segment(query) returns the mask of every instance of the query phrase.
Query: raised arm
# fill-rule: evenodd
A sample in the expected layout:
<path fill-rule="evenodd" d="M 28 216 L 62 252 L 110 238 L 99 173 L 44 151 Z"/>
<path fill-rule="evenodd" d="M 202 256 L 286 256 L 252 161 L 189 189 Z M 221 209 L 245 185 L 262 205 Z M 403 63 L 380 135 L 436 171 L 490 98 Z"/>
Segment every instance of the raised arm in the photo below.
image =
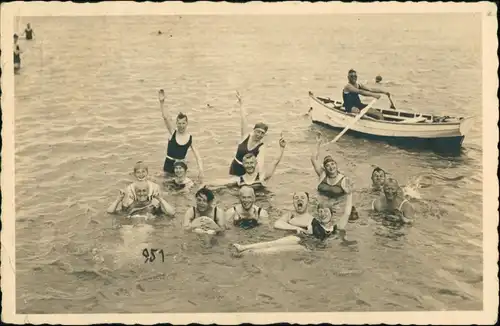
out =
<path fill-rule="evenodd" d="M 266 181 L 270 179 L 273 175 L 275 173 L 276 169 L 280 162 L 284 154 L 284 151 L 286 146 L 286 142 L 282 135 L 281 134 L 281 138 L 279 142 L 280 148 L 280 154 L 278 158 L 274 163 L 270 171 L 266 173 L 267 172 L 263 171 L 264 177 L 263 176 L 264 181 Z"/>
<path fill-rule="evenodd" d="M 194 145 L 191 145 L 191 148 L 195 157 L 197 163 L 198 169 L 198 177 L 200 182 L 203 182 L 204 173 L 203 172 L 203 165 L 201 157 L 198 152 Z"/>
<path fill-rule="evenodd" d="M 155 193 L 154 197 L 153 198 L 159 201 L 161 211 L 167 215 L 172 216 L 174 216 L 176 211 L 175 212 L 175 208 L 169 204 L 162 198 L 161 198 L 159 193 Z"/>
<path fill-rule="evenodd" d="M 353 200 L 352 191 L 352 183 L 350 179 L 346 177 L 345 176 L 341 183 L 341 185 L 344 190 L 346 194 L 344 213 L 337 224 L 337 227 L 341 230 L 345 230 L 345 228 L 348 222 L 352 209 L 352 198 Z"/>
<path fill-rule="evenodd" d="M 320 163 L 319 160 L 319 154 L 321 142 L 321 135 L 322 134 L 318 133 L 316 139 L 316 144 L 313 151 L 311 158 L 311 162 L 316 173 L 320 177 L 323 172 L 323 168 Z"/>
<path fill-rule="evenodd" d="M 108 207 L 107 212 L 107 213 L 112 214 L 119 212 L 122 208 L 122 202 L 125 196 L 125 192 L 121 190 L 118 196 L 112 204 Z"/>
<path fill-rule="evenodd" d="M 174 124 L 172 122 L 169 115 L 168 109 L 165 105 L 165 94 L 162 88 L 159 92 L 159 97 L 160 107 L 165 124 L 167 129 L 171 136 L 175 130 Z"/>
<path fill-rule="evenodd" d="M 241 127 L 241 139 L 244 139 L 247 135 L 249 133 L 248 128 L 247 114 L 242 102 L 241 96 L 240 96 L 239 92 L 236 93 L 238 104 L 240 109 Z"/>

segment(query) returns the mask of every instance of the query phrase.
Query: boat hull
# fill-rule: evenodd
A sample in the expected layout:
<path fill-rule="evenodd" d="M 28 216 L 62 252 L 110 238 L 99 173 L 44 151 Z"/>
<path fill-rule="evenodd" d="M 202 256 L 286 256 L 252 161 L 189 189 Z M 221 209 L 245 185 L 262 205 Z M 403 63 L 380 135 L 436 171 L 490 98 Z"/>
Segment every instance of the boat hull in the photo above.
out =
<path fill-rule="evenodd" d="M 348 134 L 369 139 L 380 140 L 400 147 L 424 149 L 430 149 L 441 153 L 452 154 L 460 154 L 466 131 L 470 130 L 471 123 L 469 119 L 450 117 L 440 117 L 410 112 L 391 110 L 381 110 L 385 117 L 383 121 L 364 117 L 352 125 L 355 115 L 346 113 L 342 107 L 342 102 L 316 97 L 310 93 L 310 113 L 313 123 L 325 126 L 335 130 L 341 130 L 350 125 Z M 446 118 L 442 122 L 437 118 Z"/>

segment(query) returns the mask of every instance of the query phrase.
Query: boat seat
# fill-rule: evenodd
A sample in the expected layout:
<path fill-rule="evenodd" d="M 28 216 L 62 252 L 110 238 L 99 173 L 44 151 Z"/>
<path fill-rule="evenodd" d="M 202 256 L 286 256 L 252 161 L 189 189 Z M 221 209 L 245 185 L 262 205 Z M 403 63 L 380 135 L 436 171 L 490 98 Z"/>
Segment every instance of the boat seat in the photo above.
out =
<path fill-rule="evenodd" d="M 427 120 L 425 117 L 417 116 L 419 117 L 410 118 L 399 121 L 402 123 L 416 123 L 423 122 Z"/>

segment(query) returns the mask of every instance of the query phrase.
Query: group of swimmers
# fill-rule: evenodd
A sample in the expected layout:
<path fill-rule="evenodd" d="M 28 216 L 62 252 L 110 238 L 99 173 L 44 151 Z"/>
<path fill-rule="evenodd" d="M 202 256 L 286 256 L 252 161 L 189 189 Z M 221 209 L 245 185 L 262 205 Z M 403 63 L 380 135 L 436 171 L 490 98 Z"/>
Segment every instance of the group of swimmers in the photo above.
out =
<path fill-rule="evenodd" d="M 237 100 L 239 105 L 241 118 L 241 138 L 234 157 L 229 167 L 229 178 L 222 180 L 204 181 L 202 158 L 196 149 L 193 137 L 187 130 L 188 118 L 183 112 L 177 115 L 175 124 L 171 121 L 169 109 L 165 104 L 165 92 L 161 89 L 158 94 L 161 112 L 169 135 L 166 158 L 163 167 L 166 178 L 164 185 L 169 191 L 189 193 L 195 184 L 187 175 L 186 155 L 190 149 L 194 155 L 198 168 L 199 187 L 194 196 L 197 203 L 184 213 L 183 228 L 188 231 L 214 235 L 224 233 L 232 226 L 247 229 L 257 227 L 268 222 L 268 212 L 263 208 L 256 205 L 256 191 L 265 189 L 267 183 L 272 177 L 283 156 L 287 144 L 282 134 L 279 142 L 280 154 L 269 170 L 265 166 L 265 149 L 264 140 L 269 128 L 262 122 L 255 124 L 253 130 L 249 130 L 245 110 L 241 96 L 237 92 Z M 317 192 L 323 200 L 317 206 L 315 214 L 309 213 L 310 193 L 305 191 L 293 193 L 293 211 L 285 214 L 273 224 L 274 228 L 296 233 L 277 240 L 247 245 L 233 244 L 239 254 L 296 250 L 307 248 L 307 238 L 324 243 L 325 240 L 338 238 L 345 244 L 356 243 L 346 238 L 346 224 L 360 219 L 353 202 L 353 186 L 350 178 L 340 172 L 333 157 L 328 154 L 320 161 L 320 149 L 323 138 L 319 134 L 310 160 L 318 178 Z M 150 218 L 159 215 L 176 216 L 176 209 L 162 198 L 162 191 L 160 185 L 148 179 L 148 166 L 140 160 L 134 167 L 135 182 L 120 191 L 118 196 L 108 209 L 109 214 L 121 213 L 131 218 L 138 217 Z M 413 209 L 396 180 L 387 176 L 385 171 L 376 167 L 371 175 L 373 187 L 381 195 L 372 202 L 372 209 L 377 212 L 384 212 L 393 219 L 402 223 L 411 223 L 413 218 Z M 226 211 L 216 204 L 213 189 L 222 187 L 239 187 L 239 203 Z"/>
<path fill-rule="evenodd" d="M 13 46 L 14 50 L 13 57 L 14 71 L 17 72 L 21 69 L 21 56 L 22 52 L 19 45 L 19 38 L 24 36 L 25 39 L 29 41 L 33 39 L 35 34 L 33 29 L 31 27 L 30 23 L 28 23 L 25 29 L 21 35 L 15 34 L 13 35 L 14 41 Z"/>

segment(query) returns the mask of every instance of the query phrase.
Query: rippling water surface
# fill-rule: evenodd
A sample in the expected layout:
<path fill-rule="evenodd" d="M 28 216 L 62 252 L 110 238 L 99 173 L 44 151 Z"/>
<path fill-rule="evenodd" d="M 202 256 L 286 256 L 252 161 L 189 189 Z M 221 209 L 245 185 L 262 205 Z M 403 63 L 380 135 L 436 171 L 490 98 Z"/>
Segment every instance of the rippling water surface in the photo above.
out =
<path fill-rule="evenodd" d="M 480 15 L 432 15 L 298 16 L 211 16 L 23 18 L 21 23 L 31 22 L 38 38 L 30 43 L 21 41 L 23 68 L 15 83 L 17 313 L 348 311 L 431 310 L 482 309 L 482 293 L 481 44 Z M 289 143 L 283 160 L 270 185 L 271 194 L 259 203 L 270 210 L 272 219 L 291 207 L 291 192 L 298 190 L 314 191 L 316 178 L 308 159 L 318 129 L 330 140 L 337 133 L 312 125 L 305 115 L 308 108 L 308 90 L 324 96 L 339 96 L 349 68 L 357 69 L 361 80 L 371 80 L 381 73 L 398 106 L 431 113 L 480 115 L 460 157 L 448 158 L 431 153 L 405 150 L 344 135 L 338 144 L 326 149 L 337 158 L 340 169 L 354 180 L 361 220 L 348 226 L 349 235 L 360 242 L 355 248 L 336 246 L 322 251 L 258 257 L 231 258 L 227 245 L 232 242 L 248 243 L 279 238 L 283 233 L 263 227 L 248 233 L 235 231 L 215 240 L 181 232 L 180 217 L 114 230 L 105 210 L 120 189 L 132 181 L 131 171 L 136 160 L 147 161 L 153 178 L 160 179 L 167 137 L 157 100 L 157 89 L 165 88 L 172 113 L 183 111 L 190 116 L 190 130 L 204 160 L 207 179 L 225 177 L 239 137 L 239 121 L 234 92 L 237 88 L 243 96 L 252 123 L 262 119 L 270 124 L 268 164 L 276 157 L 278 135 L 282 130 Z M 413 201 L 420 215 L 413 227 L 399 229 L 387 226 L 370 216 L 369 174 L 376 164 L 390 171 L 403 183 L 411 183 L 422 175 L 442 175 L 461 180 L 448 182 L 431 176 Z M 166 262 L 145 264 L 141 252 L 145 248 L 163 248 Z M 166 196 L 181 214 L 194 200 L 180 196 Z M 222 206 L 228 208 L 237 201 L 231 191 L 221 191 L 218 198 Z M 196 176 L 195 160 L 190 155 L 191 175 Z M 379 102 L 388 106 L 386 98 Z"/>

